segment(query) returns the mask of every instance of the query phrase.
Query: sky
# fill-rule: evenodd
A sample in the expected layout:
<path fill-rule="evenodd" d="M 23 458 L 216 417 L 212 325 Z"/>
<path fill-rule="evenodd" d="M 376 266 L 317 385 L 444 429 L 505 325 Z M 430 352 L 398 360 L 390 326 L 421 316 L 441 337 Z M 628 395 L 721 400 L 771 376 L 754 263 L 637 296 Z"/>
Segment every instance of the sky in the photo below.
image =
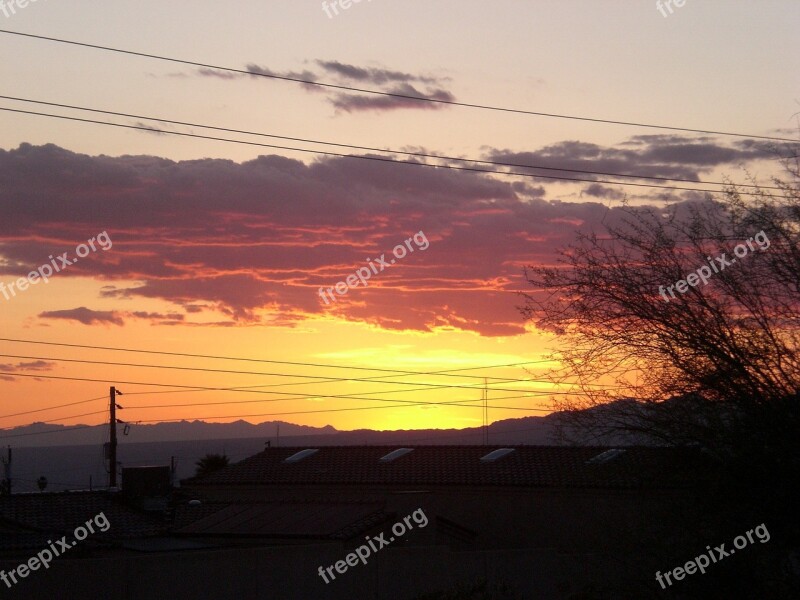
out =
<path fill-rule="evenodd" d="M 548 382 L 561 340 L 521 318 L 519 291 L 530 292 L 523 267 L 557 265 L 557 251 L 617 213 L 623 201 L 652 206 L 701 201 L 717 181 L 765 181 L 781 172 L 777 157 L 799 137 L 800 55 L 796 51 L 800 4 L 793 1 L 705 1 L 659 9 L 653 1 L 364 1 L 326 11 L 320 1 L 157 2 L 38 1 L 0 10 L 0 109 L 0 147 L 0 284 L 0 398 L 0 428 L 44 421 L 70 425 L 104 423 L 110 384 L 126 393 L 120 417 L 132 423 L 180 419 L 285 421 L 344 429 L 404 429 L 480 426 L 483 386 L 489 387 L 489 421 L 547 414 L 552 399 L 573 389 Z M 505 167 L 456 161 L 463 158 L 548 168 Z M 701 130 L 707 133 L 605 123 L 601 120 Z M 130 51 L 136 55 L 48 40 L 43 37 Z M 647 175 L 674 181 L 612 177 L 595 173 Z M 338 86 L 328 87 L 260 76 L 264 74 Z M 35 270 L 34 284 L 15 283 Z M 456 166 L 518 173 L 455 170 Z M 443 100 L 422 103 L 398 95 Z M 458 106 L 455 102 L 516 111 Z"/>

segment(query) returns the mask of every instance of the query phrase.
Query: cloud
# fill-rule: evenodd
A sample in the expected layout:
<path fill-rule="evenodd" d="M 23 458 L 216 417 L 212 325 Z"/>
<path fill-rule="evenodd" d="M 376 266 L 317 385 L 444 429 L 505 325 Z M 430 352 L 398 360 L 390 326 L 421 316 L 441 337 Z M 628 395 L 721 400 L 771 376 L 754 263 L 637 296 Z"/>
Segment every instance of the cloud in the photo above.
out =
<path fill-rule="evenodd" d="M 108 324 L 123 326 L 126 318 L 133 318 L 147 320 L 162 324 L 171 324 L 183 322 L 186 316 L 179 313 L 164 313 L 140 311 L 98 311 L 83 307 L 73 309 L 41 312 L 38 316 L 43 319 L 57 319 L 77 321 L 85 325 Z M 111 295 L 107 291 L 105 295 Z"/>
<path fill-rule="evenodd" d="M 405 96 L 428 98 L 450 102 L 455 101 L 455 96 L 443 86 L 448 78 L 415 74 L 378 67 L 362 67 L 333 60 L 315 60 L 314 65 L 319 68 L 319 72 L 306 69 L 302 71 L 278 71 L 251 62 L 246 65 L 245 70 L 252 75 L 309 82 L 302 87 L 307 91 L 328 94 L 330 103 L 339 111 L 347 113 L 361 111 L 383 111 L 403 109 L 434 110 L 444 108 L 444 104 L 386 96 L 343 93 L 314 83 L 326 83 L 348 87 L 356 87 L 368 85 L 377 91 Z M 248 76 L 244 74 L 209 68 L 201 68 L 196 71 L 200 76 L 231 80 Z M 426 89 L 418 89 L 412 83 L 423 84 Z"/>
<path fill-rule="evenodd" d="M 415 75 L 408 73 L 379 68 L 365 68 L 343 63 L 336 61 L 328 61 L 318 60 L 314 61 L 327 72 L 352 81 L 368 82 L 378 85 L 400 82 L 407 83 L 415 81 L 430 84 L 440 83 L 443 79 L 425 76 Z"/>
<path fill-rule="evenodd" d="M 205 77 L 212 77 L 227 80 L 236 79 L 242 77 L 243 74 L 227 71 L 217 69 L 205 68 L 200 68 L 196 70 L 198 74 Z"/>
<path fill-rule="evenodd" d="M 133 124 L 137 127 L 157 135 L 167 135 L 167 133 L 161 129 L 155 127 L 151 124 L 146 123 L 141 121 L 137 121 Z M 174 127 L 169 128 L 174 130 Z"/>
<path fill-rule="evenodd" d="M 179 313 L 170 313 L 166 314 L 153 312 L 137 311 L 129 313 L 131 317 L 142 319 L 164 321 L 184 321 L 185 316 Z"/>
<path fill-rule="evenodd" d="M 485 174 L 331 157 L 308 163 L 270 154 L 242 163 L 213 159 L 177 162 L 150 156 L 86 156 L 54 146 L 24 145 L 0 154 L 0 281 L 15 279 L 104 230 L 115 243 L 108 252 L 95 252 L 55 277 L 94 279 L 105 310 L 61 306 L 38 315 L 43 320 L 66 320 L 92 326 L 122 325 L 130 319 L 145 319 L 156 325 L 213 327 L 263 325 L 294 327 L 321 317 L 333 317 L 392 330 L 460 329 L 490 336 L 516 335 L 525 331 L 514 292 L 528 289 L 521 270 L 528 264 L 555 265 L 557 248 L 573 241 L 576 229 L 598 228 L 610 212 L 602 202 L 586 197 L 576 202 L 559 201 L 560 192 L 579 194 L 580 188 L 546 180 L 517 180 Z M 711 161 L 730 166 L 756 158 L 758 151 L 735 145 L 699 148 L 682 153 L 675 146 L 692 146 L 685 140 L 669 137 L 635 140 L 635 145 L 601 146 L 572 140 L 519 152 L 487 148 L 487 156 L 544 162 L 552 166 L 669 174 L 701 174 Z M 383 253 L 390 259 L 393 248 L 421 230 L 431 243 L 425 252 L 419 249 L 326 306 L 317 293 L 320 287 L 329 288 Z M 601 184 L 585 184 L 585 195 L 613 199 L 614 189 Z M 701 194 L 665 192 L 664 201 L 705 202 Z M 148 311 L 130 305 L 146 300 Z M 631 187 L 630 196 L 644 193 Z M 41 293 L 41 286 L 26 293 Z"/>
<path fill-rule="evenodd" d="M 616 173 L 635 176 L 676 178 L 700 182 L 702 174 L 722 165 L 735 166 L 739 164 L 770 157 L 764 149 L 756 146 L 726 146 L 705 141 L 696 142 L 682 136 L 664 135 L 635 136 L 618 146 L 612 147 L 572 140 L 560 142 L 532 151 L 489 150 L 486 154 L 487 159 L 499 162 L 546 167 L 551 170 L 527 169 L 529 173 L 569 178 L 594 179 L 609 179 L 604 175 L 594 175 L 576 171 L 592 171 L 598 173 Z M 524 167 L 514 167 L 515 171 L 525 172 Z M 635 177 L 622 180 L 636 181 Z M 634 150 L 627 146 L 635 146 Z"/>
<path fill-rule="evenodd" d="M 120 326 L 124 325 L 124 321 L 117 311 L 99 311 L 91 310 L 85 307 L 80 307 L 74 309 L 51 311 L 46 311 L 39 314 L 39 317 L 45 319 L 51 319 L 74 320 L 86 325 L 101 324 L 112 324 Z"/>
<path fill-rule="evenodd" d="M 621 199 L 625 197 L 624 191 L 594 183 L 583 189 L 582 194 L 584 193 L 590 196 L 609 199 Z"/>
<path fill-rule="evenodd" d="M 0 371 L 16 371 L 20 370 L 33 371 L 51 371 L 56 365 L 56 363 L 39 360 L 28 362 L 19 362 L 15 364 L 11 363 L 0 364 Z"/>
<path fill-rule="evenodd" d="M 278 71 L 274 71 L 266 67 L 262 67 L 251 63 L 246 66 L 246 70 L 253 75 L 257 75 L 266 76 L 274 78 L 285 78 L 295 80 L 301 80 L 315 82 L 319 77 L 311 71 L 305 70 L 301 72 L 293 71 L 288 71 L 282 72 Z M 217 70 L 213 73 L 219 73 Z M 316 86 L 310 86 L 313 87 L 316 89 Z"/>
<path fill-rule="evenodd" d="M 11 363 L 0 363 L 0 376 L 0 380 L 7 381 L 15 381 L 18 379 L 4 373 L 23 371 L 28 372 L 32 371 L 36 372 L 51 371 L 55 368 L 56 363 L 39 360 L 35 361 L 27 362 L 19 362 L 15 364 Z M 34 378 L 38 380 L 41 378 Z"/>
<path fill-rule="evenodd" d="M 381 111 L 404 109 L 437 110 L 446 107 L 446 104 L 416 100 L 412 98 L 428 98 L 446 102 L 455 102 L 455 97 L 450 93 L 441 89 L 435 89 L 423 92 L 407 83 L 387 89 L 387 93 L 408 97 L 368 95 L 339 94 L 330 100 L 335 108 L 345 112 L 368 111 L 372 110 Z"/>

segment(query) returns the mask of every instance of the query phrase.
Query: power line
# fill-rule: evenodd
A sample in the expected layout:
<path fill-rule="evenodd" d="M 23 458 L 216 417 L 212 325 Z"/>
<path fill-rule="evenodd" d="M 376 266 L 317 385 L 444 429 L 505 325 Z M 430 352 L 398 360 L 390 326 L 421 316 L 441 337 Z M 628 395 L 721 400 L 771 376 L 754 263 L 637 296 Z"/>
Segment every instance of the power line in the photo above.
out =
<path fill-rule="evenodd" d="M 460 400 L 440 402 L 392 400 L 388 399 L 373 399 L 377 401 L 402 403 L 389 406 L 354 407 L 335 409 L 321 409 L 305 411 L 243 415 L 191 417 L 196 420 L 260 416 L 291 414 L 324 413 L 333 412 L 367 410 L 391 408 L 406 408 L 410 406 L 427 406 L 431 405 L 444 406 L 457 406 L 473 408 L 483 408 L 483 405 L 465 404 L 469 402 L 483 402 L 483 399 L 477 400 Z M 159 408 L 191 406 L 200 406 L 238 404 L 265 402 L 271 400 L 251 400 L 247 401 L 235 401 L 185 404 L 161 405 L 151 405 L 138 407 L 132 406 L 125 407 L 126 410 L 141 410 Z M 49 424 L 81 417 L 107 413 L 103 410 L 54 419 L 42 422 L 32 423 L 20 427 L 28 426 L 36 424 Z M 508 410 L 518 410 L 528 412 L 553 412 L 549 409 L 500 406 L 492 406 L 492 408 Z M 135 423 L 150 422 L 183 421 L 187 418 L 179 419 L 151 420 L 130 420 Z M 527 399 L 529 396 L 507 396 L 493 399 L 495 401 L 509 399 Z"/>
<path fill-rule="evenodd" d="M 171 393 L 192 393 L 208 391 L 241 391 L 272 386 L 266 385 L 258 385 L 256 386 L 243 386 L 220 388 L 212 388 L 190 389 L 143 392 L 128 392 L 125 396 Z M 129 406 L 125 408 L 132 409 L 166 408 L 173 407 L 223 405 L 234 404 L 261 403 L 271 401 L 279 401 L 284 399 L 265 400 L 259 400 L 211 402 L 138 406 Z M 427 387 L 398 390 L 387 390 L 372 392 L 357 393 L 349 395 L 344 399 L 354 399 L 371 400 L 361 397 L 377 394 L 391 394 L 422 391 L 428 391 Z M 515 399 L 530 398 L 532 394 L 538 395 L 570 395 L 570 392 L 526 390 L 518 390 L 525 393 L 520 396 L 507 396 L 491 399 L 495 401 L 509 399 Z M 90 399 L 78 402 L 65 404 L 9 415 L 0 416 L 2 418 L 46 411 L 91 401 Z M 313 395 L 297 394 L 290 394 L 295 397 L 290 399 L 305 399 L 318 397 Z M 427 404 L 427 402 L 419 402 L 403 401 L 395 399 L 381 399 L 377 401 L 389 401 L 404 402 L 408 404 Z M 603 386 L 612 389 L 621 389 L 613 386 Z M 517 407 L 507 407 L 512 410 L 521 410 Z M 92 400 L 106 400 L 104 396 Z M 315 382 L 302 382 L 307 385 Z M 446 388 L 459 386 L 440 386 Z M 501 392 L 499 388 L 491 388 Z M 503 408 L 494 405 L 493 408 Z M 66 420 L 72 417 L 68 417 L 60 420 Z M 563 384 L 567 385 L 578 385 L 576 384 Z M 441 404 L 449 404 L 448 401 Z M 105 414 L 105 410 L 99 412 Z M 470 400 L 464 402 L 474 402 Z"/>
<path fill-rule="evenodd" d="M 161 408 L 189 407 L 219 405 L 242 404 L 266 402 L 271 400 L 240 400 L 236 401 L 226 401 L 194 403 L 154 405 L 136 406 L 126 406 L 125 410 L 136 410 Z M 474 406 L 461 403 L 483 402 L 483 399 L 477 400 L 461 400 L 437 402 L 405 400 L 391 399 L 381 399 L 355 398 L 362 400 L 372 400 L 386 402 L 395 402 L 402 403 L 394 406 L 401 407 L 405 405 L 449 405 L 473 407 Z M 529 395 L 518 395 L 516 396 L 505 396 L 491 399 L 495 401 L 513 399 L 530 399 Z M 534 410 L 525 408 L 515 407 L 493 406 L 492 408 L 515 410 Z"/>
<path fill-rule="evenodd" d="M 272 362 L 340 368 L 372 370 L 372 368 L 360 367 L 346 367 L 342 366 L 316 363 L 296 363 L 288 361 L 275 361 L 264 359 L 259 359 L 223 356 L 202 355 L 148 350 L 104 347 L 6 338 L 0 338 L 0 340 L 21 343 L 88 348 L 151 354 L 162 354 L 221 359 L 239 361 Z M 257 389 L 257 393 L 287 396 L 291 399 L 298 399 L 320 397 L 339 398 L 357 400 L 372 400 L 362 396 L 369 396 L 377 394 L 391 394 L 422 391 L 429 391 L 429 388 L 421 388 L 415 387 L 410 389 L 367 392 L 345 395 L 329 395 L 268 392 Z M 129 392 L 128 395 L 213 391 L 221 391 L 252 392 L 254 388 L 276 387 L 287 384 L 275 384 L 271 385 L 243 386 L 221 388 L 217 387 L 211 388 L 180 386 L 188 389 L 177 390 L 173 389 L 157 392 Z M 553 362 L 549 360 L 533 361 L 478 367 L 465 367 L 443 371 L 422 372 L 398 371 L 404 376 L 411 374 L 427 375 L 434 374 L 446 375 L 448 372 L 517 366 L 523 364 Z M 534 390 L 507 390 L 503 388 L 491 388 L 498 391 L 510 391 L 523 393 L 525 396 L 514 396 L 492 399 L 495 401 L 510 398 L 528 398 L 541 395 L 570 395 L 575 392 L 561 392 L 553 390 L 544 391 Z M 72 359 L 63 359 L 48 357 L 24 357 L 17 355 L 4 355 L 20 358 L 27 358 L 41 360 L 50 360 L 70 362 L 85 362 L 93 364 L 110 364 L 118 366 L 155 366 L 153 365 L 139 365 L 128 363 L 111 363 L 107 361 L 84 361 Z M 234 401 L 187 404 L 160 405 L 160 407 L 198 406 L 220 404 L 232 404 L 254 402 L 281 401 L 285 398 L 277 399 L 238 402 Z M 325 379 L 320 382 L 300 382 L 306 385 L 317 383 L 337 382 L 352 380 L 347 378 Z M 469 385 L 454 386 L 431 384 L 429 385 L 438 389 L 445 388 L 457 388 L 474 389 Z M 205 369 L 191 369 L 195 370 L 218 372 L 264 374 L 259 373 Z M 501 379 L 501 381 L 522 382 L 534 381 L 545 382 L 544 380 Z M 375 401 L 386 402 L 412 402 L 382 398 Z M 63 405 L 27 412 L 40 412 L 53 409 Z M 384 382 L 412 385 L 421 385 L 411 382 Z M 373 379 L 402 376 L 400 375 L 377 376 Z M 31 377 L 32 375 L 15 372 L 12 374 Z M 285 375 L 292 377 L 308 377 L 300 375 Z M 575 385 L 567 383 L 559 383 L 555 385 Z M 159 368 L 172 368 L 159 365 L 154 365 Z M 352 378 L 356 381 L 364 381 L 367 379 L 358 379 Z M 519 407 L 507 407 L 518 411 Z M 181 366 L 176 369 L 186 369 Z M 466 375 L 460 377 L 472 377 Z M 72 380 L 77 378 L 66 378 Z"/>
<path fill-rule="evenodd" d="M 331 368 L 366 370 L 375 370 L 375 368 L 361 367 L 349 367 L 336 365 L 313 363 L 299 363 L 295 362 L 221 356 L 199 355 L 183 353 L 171 353 L 148 350 L 142 350 L 35 341 L 6 338 L 0 338 L 0 341 L 86 348 L 153 354 L 160 354 L 239 361 L 265 362 Z M 335 383 L 348 379 L 344 378 L 331 378 L 316 382 L 298 382 L 278 384 L 265 384 L 250 386 L 238 386 L 222 388 L 169 390 L 161 391 L 137 392 L 129 392 L 128 395 L 176 393 L 193 393 L 207 391 L 234 391 L 326 383 Z M 422 372 L 398 371 L 399 375 L 389 375 L 369 377 L 363 380 L 376 380 L 404 376 L 409 374 L 451 376 L 455 372 L 471 370 L 480 370 L 492 368 L 501 368 L 531 364 L 550 363 L 552 359 L 497 365 L 490 365 L 478 367 L 466 367 L 437 371 Z M 424 388 L 414 388 L 410 389 L 354 393 L 350 397 L 380 394 L 391 394 L 421 391 L 429 391 Z M 554 385 L 576 385 L 572 383 L 555 383 L 545 380 L 500 378 L 490 377 L 502 383 L 511 382 L 533 382 L 550 383 Z M 565 392 L 526 390 L 518 390 L 526 393 L 545 394 L 569 394 Z M 618 389 L 613 386 L 594 384 L 599 387 Z M 461 375 L 455 377 L 466 377 L 473 378 L 477 376 Z M 472 386 L 463 384 L 462 388 L 472 388 Z M 302 394 L 295 394 L 299 397 L 309 397 Z M 456 387 L 443 385 L 438 388 Z M 387 369 L 377 369 L 382 371 L 391 370 Z M 485 377 L 476 377 L 481 380 Z"/>
<path fill-rule="evenodd" d="M 349 395 L 348 398 L 369 399 L 360 397 L 378 394 L 392 394 L 413 392 L 420 391 L 430 391 L 424 388 L 414 388 L 412 389 L 394 390 L 356 393 Z M 196 393 L 210 390 L 200 389 L 189 389 L 187 390 L 147 391 L 143 392 L 128 392 L 126 396 L 141 395 L 171 394 L 178 393 Z M 549 391 L 540 391 L 532 390 L 530 391 L 525 391 L 526 396 L 511 396 L 507 398 L 517 398 L 547 395 L 570 395 L 575 392 Z M 215 388 L 215 391 L 239 391 L 272 386 L 238 386 L 236 387 Z M 297 399 L 305 399 L 317 397 L 313 395 L 307 395 L 297 394 Z M 606 390 L 621 389 L 628 389 L 621 386 L 616 386 L 606 385 Z M 577 386 L 577 383 L 563 384 L 568 385 Z M 250 402 L 264 402 L 262 401 L 247 401 Z M 585 384 L 588 385 L 601 385 L 599 384 Z M 504 399 L 502 398 L 496 398 L 493 400 Z"/>
<path fill-rule="evenodd" d="M 378 393 L 397 393 L 409 391 L 430 391 L 426 388 L 411 390 L 387 390 L 376 392 L 368 392 L 347 395 L 339 394 L 334 395 L 329 394 L 266 391 L 258 389 L 251 389 L 251 387 L 265 387 L 263 386 L 239 387 L 217 387 L 189 386 L 177 384 L 169 384 L 112 380 L 119 384 L 138 385 L 175 388 L 181 388 L 194 391 L 234 391 L 238 392 L 288 396 L 290 398 L 265 399 L 260 402 L 272 402 L 296 399 L 325 398 L 334 398 L 360 400 L 370 400 L 386 402 L 409 402 L 395 399 L 367 398 L 361 397 Z M 28 374 L 16 372 L 4 372 L 0 371 L 0 375 L 6 375 L 22 377 L 106 383 L 108 380 L 35 374 Z M 524 397 L 556 395 L 574 395 L 574 392 L 550 390 L 505 390 L 501 388 L 491 388 L 496 391 L 507 391 L 523 393 Z M 149 392 L 130 392 L 125 395 L 141 395 Z M 455 387 L 469 387 L 467 386 L 441 386 L 446 388 Z M 473 387 L 468 389 L 478 389 Z"/>
<path fill-rule="evenodd" d="M 482 380 L 484 376 L 460 375 L 450 375 L 457 371 L 504 368 L 518 366 L 554 362 L 550 359 L 473 367 L 468 367 L 432 372 L 422 372 L 374 367 L 348 366 L 331 364 L 291 361 L 282 361 L 270 359 L 260 359 L 248 357 L 235 357 L 219 355 L 209 355 L 179 352 L 157 351 L 153 350 L 115 347 L 21 339 L 0 337 L 0 341 L 8 342 L 98 350 L 136 353 L 169 356 L 250 362 L 310 367 L 331 368 L 351 370 L 386 372 L 401 375 L 429 375 L 434 374 L 444 376 L 476 378 Z"/>
<path fill-rule="evenodd" d="M 381 409 L 404 408 L 404 406 L 383 406 L 361 407 L 330 409 L 321 409 L 305 411 L 298 411 L 236 415 L 194 417 L 199 420 L 210 419 L 220 419 L 254 417 L 296 415 L 318 413 L 324 413 Z M 152 419 L 150 420 L 138 420 L 134 423 L 146 423 L 177 422 L 184 421 L 187 419 Z M 549 409 L 538 409 L 532 408 L 528 409 L 520 408 L 509 408 L 512 410 L 523 410 L 531 412 L 545 412 L 549 413 L 554 412 Z M 482 408 L 481 404 L 473 407 L 476 408 Z M 496 408 L 504 408 L 509 409 L 508 407 L 493 407 Z"/>
<path fill-rule="evenodd" d="M 107 414 L 107 410 L 100 410 L 102 411 L 97 411 L 64 417 L 57 419 L 49 419 L 46 421 L 38 422 L 44 424 L 58 423 L 58 422 L 86 416 L 91 416 L 99 414 Z M 33 425 L 34 423 L 28 424 Z"/>
<path fill-rule="evenodd" d="M 800 140 L 767 136 L 761 136 L 731 132 L 708 130 L 660 125 L 558 114 L 471 103 L 368 89 L 321 82 L 292 77 L 208 64 L 152 54 L 51 37 L 0 29 L 0 33 L 60 43 L 152 59 L 252 76 L 256 76 L 339 90 L 424 102 L 502 112 L 590 122 L 666 130 L 776 141 L 796 142 Z"/>
<path fill-rule="evenodd" d="M 232 374 L 299 378 L 319 380 L 330 380 L 323 376 L 265 372 L 245 371 L 164 365 L 158 365 L 135 363 L 131 363 L 50 357 L 0 354 L 1 357 L 59 362 L 66 362 L 87 364 L 160 369 Z M 466 385 L 447 384 L 449 385 L 418 382 L 396 381 L 388 382 L 376 381 L 365 378 L 337 378 L 337 382 L 344 382 L 389 383 L 395 385 L 420 386 L 439 389 L 454 388 L 466 388 L 471 389 L 480 384 Z M 530 390 L 524 390 L 492 387 L 495 391 L 526 392 Z"/>
<path fill-rule="evenodd" d="M 498 171 L 490 169 L 449 165 L 431 164 L 419 162 L 399 160 L 386 157 L 347 154 L 328 151 L 307 149 L 242 140 L 238 140 L 205 135 L 159 129 L 137 125 L 128 125 L 104 121 L 10 108 L 0 106 L 0 111 L 31 115 L 84 123 L 88 123 L 176 136 L 216 141 L 312 154 L 396 164 L 429 168 L 492 174 L 496 175 L 534 178 L 613 185 L 710 193 L 720 193 L 725 190 L 626 182 L 611 181 L 605 180 L 525 173 L 514 171 Z M 754 192 L 741 191 L 745 194 L 754 195 Z"/>
<path fill-rule="evenodd" d="M 102 396 L 96 398 L 63 404 L 34 410 L 11 414 L 4 415 L 0 415 L 0 419 L 46 411 L 64 407 L 76 405 L 100 400 L 105 400 L 107 396 Z"/>
<path fill-rule="evenodd" d="M 362 397 L 378 394 L 393 394 L 423 391 L 430 391 L 426 388 L 412 388 L 414 389 L 389 390 L 353 393 L 346 397 L 350 399 L 370 399 Z M 507 398 L 516 398 L 536 396 L 557 395 L 571 395 L 575 392 L 532 390 L 518 390 L 526 395 L 523 396 L 511 396 Z M 204 391 L 211 391 L 206 389 L 190 389 L 186 390 L 149 391 L 139 392 L 128 392 L 126 396 L 143 395 L 151 395 L 169 393 L 193 393 Z M 213 388 L 213 391 L 243 391 L 271 386 L 238 386 L 236 387 Z M 341 397 L 339 396 L 333 396 L 315 395 L 307 392 L 304 394 L 288 394 L 296 399 L 306 399 L 318 397 Z M 623 386 L 616 386 L 606 385 L 605 391 L 616 389 L 628 389 Z M 274 401 L 272 400 L 260 400 L 255 402 Z M 578 383 L 571 383 L 572 386 L 578 386 Z M 492 390 L 503 391 L 496 388 L 492 388 Z M 267 394 L 274 393 L 263 391 Z"/>
<path fill-rule="evenodd" d="M 291 396 L 288 400 L 321 398 L 358 400 L 363 401 L 388 402 L 417 403 L 413 401 L 405 401 L 396 399 L 378 398 L 366 398 L 349 395 L 311 394 L 305 395 L 289 393 L 263 391 L 259 390 L 228 390 L 224 388 L 219 388 L 199 386 L 191 386 L 179 384 L 168 384 L 160 383 L 114 380 L 115 383 L 129 385 L 139 385 L 213 391 L 237 391 L 261 394 L 274 394 Z M 109 380 L 104 380 L 89 378 L 43 375 L 36 374 L 8 373 L 0 371 L 0 375 L 11 375 L 19 377 L 41 378 L 59 380 L 101 383 L 107 383 Z M 525 392 L 525 397 L 545 395 L 574 395 L 574 393 L 553 391 L 553 392 L 534 392 Z M 286 398 L 271 398 L 262 400 L 262 402 L 276 402 L 286 400 Z M 517 407 L 496 407 L 500 408 L 507 408 L 511 410 L 524 410 Z M 434 402 L 423 402 L 420 404 L 441 404 Z M 469 400 L 463 402 L 475 402 L 480 400 Z M 473 406 L 465 404 L 465 406 Z"/>
<path fill-rule="evenodd" d="M 564 172 L 661 181 L 670 181 L 686 183 L 699 183 L 710 185 L 745 187 L 780 190 L 778 186 L 761 186 L 757 184 L 730 183 L 715 181 L 704 181 L 700 182 L 690 179 L 609 172 L 525 164 L 456 157 L 416 152 L 410 152 L 397 150 L 331 142 L 272 134 L 172 120 L 158 117 L 154 117 L 89 108 L 78 106 L 0 95 L 1 99 L 51 106 L 102 114 L 148 120 L 177 125 L 195 127 L 206 129 L 300 142 L 347 148 L 351 149 L 380 152 L 413 157 L 455 161 L 465 163 L 485 164 L 495 166 L 533 169 L 560 172 Z"/>

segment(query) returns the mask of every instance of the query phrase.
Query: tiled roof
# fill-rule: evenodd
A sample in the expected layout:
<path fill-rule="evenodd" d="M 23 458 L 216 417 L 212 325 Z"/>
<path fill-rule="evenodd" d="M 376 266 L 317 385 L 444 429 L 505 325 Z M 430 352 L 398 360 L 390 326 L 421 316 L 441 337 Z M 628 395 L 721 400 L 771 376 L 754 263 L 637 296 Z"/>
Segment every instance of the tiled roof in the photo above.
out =
<path fill-rule="evenodd" d="M 641 487 L 681 487 L 700 480 L 705 457 L 698 451 L 683 449 L 643 447 L 626 447 L 624 452 L 611 452 L 596 460 L 590 460 L 612 448 L 603 447 L 508 446 L 513 452 L 503 453 L 494 461 L 480 459 L 504 446 L 408 446 L 414 450 L 389 461 L 379 460 L 397 448 L 389 446 L 357 446 L 319 447 L 318 451 L 296 462 L 284 461 L 306 448 L 270 448 L 243 461 L 202 478 L 186 481 L 191 486 L 255 484 L 360 484 L 383 485 L 453 485 L 496 486 L 634 488 Z"/>
<path fill-rule="evenodd" d="M 157 535 L 167 530 L 162 519 L 138 511 L 123 504 L 116 494 L 101 491 L 93 492 L 77 492 L 15 494 L 0 497 L 0 530 L 5 531 L 0 537 L 0 547 L 11 548 L 44 547 L 46 540 L 72 534 L 76 527 L 82 525 L 102 512 L 110 524 L 108 531 L 102 532 L 98 529 L 86 539 L 95 542 L 129 539 Z"/>
<path fill-rule="evenodd" d="M 390 516 L 382 510 L 384 503 L 368 502 L 257 502 L 232 504 L 205 502 L 198 506 L 180 506 L 176 515 L 176 533 L 207 536 L 324 538 L 331 539 L 348 539 L 388 520 Z"/>

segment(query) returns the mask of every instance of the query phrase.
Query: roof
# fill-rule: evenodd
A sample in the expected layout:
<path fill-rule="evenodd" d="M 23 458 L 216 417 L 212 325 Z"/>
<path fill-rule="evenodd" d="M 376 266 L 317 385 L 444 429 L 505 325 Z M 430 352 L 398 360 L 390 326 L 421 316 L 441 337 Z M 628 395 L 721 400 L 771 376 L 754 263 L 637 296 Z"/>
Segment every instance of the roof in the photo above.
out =
<path fill-rule="evenodd" d="M 0 548 L 25 548 L 46 547 L 47 539 L 55 539 L 63 535 L 72 535 L 75 528 L 103 513 L 109 523 L 109 529 L 104 533 L 98 529 L 87 538 L 86 542 L 106 542 L 157 535 L 167 529 L 162 519 L 136 510 L 122 503 L 118 494 L 101 491 L 81 491 L 77 492 L 14 494 L 0 497 Z"/>
<path fill-rule="evenodd" d="M 176 515 L 175 533 L 189 535 L 251 537 L 286 537 L 337 539 L 349 539 L 390 519 L 390 515 L 383 511 L 383 502 L 257 502 L 230 504 L 223 502 L 204 502 L 198 506 L 180 506 Z"/>
<path fill-rule="evenodd" d="M 700 466 L 708 460 L 697 450 L 672 448 L 629 447 L 610 448 L 606 447 L 528 446 L 406 446 L 412 450 L 390 460 L 380 460 L 399 448 L 390 446 L 290 447 L 270 448 L 245 460 L 204 477 L 185 481 L 190 486 L 275 484 L 446 485 L 493 486 L 635 488 L 644 486 L 661 488 L 682 487 L 702 479 Z M 297 457 L 302 450 L 318 449 L 293 462 L 285 462 L 288 457 Z M 505 449 L 509 452 L 495 452 Z"/>

